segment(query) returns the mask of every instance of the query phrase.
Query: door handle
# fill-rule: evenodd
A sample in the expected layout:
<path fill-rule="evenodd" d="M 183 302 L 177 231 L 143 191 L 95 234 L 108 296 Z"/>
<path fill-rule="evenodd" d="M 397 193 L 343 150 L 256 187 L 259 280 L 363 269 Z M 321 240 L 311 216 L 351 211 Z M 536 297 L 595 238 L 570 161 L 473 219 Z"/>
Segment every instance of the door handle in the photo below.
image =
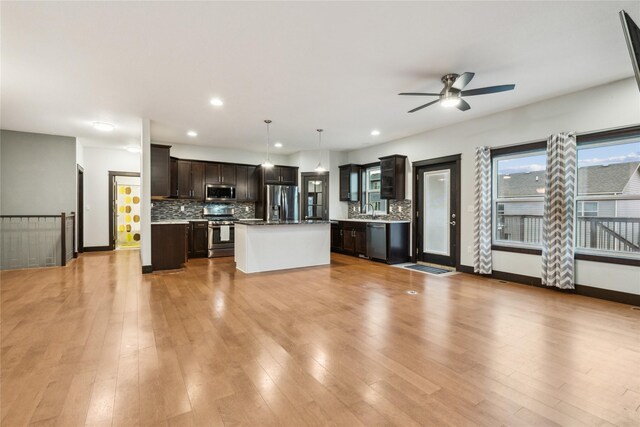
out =
<path fill-rule="evenodd" d="M 455 226 L 456 225 L 456 221 L 452 221 L 451 220 L 450 225 Z"/>

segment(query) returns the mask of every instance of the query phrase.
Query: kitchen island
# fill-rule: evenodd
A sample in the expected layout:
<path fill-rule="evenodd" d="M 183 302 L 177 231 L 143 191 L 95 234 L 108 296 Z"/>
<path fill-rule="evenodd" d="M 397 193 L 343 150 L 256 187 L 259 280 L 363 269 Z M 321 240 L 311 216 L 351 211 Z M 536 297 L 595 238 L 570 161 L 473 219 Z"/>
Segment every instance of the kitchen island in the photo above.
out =
<path fill-rule="evenodd" d="M 330 221 L 285 221 L 279 222 L 257 221 L 240 221 L 235 223 L 235 254 L 236 268 L 245 273 L 252 273 L 313 266 L 330 264 Z"/>

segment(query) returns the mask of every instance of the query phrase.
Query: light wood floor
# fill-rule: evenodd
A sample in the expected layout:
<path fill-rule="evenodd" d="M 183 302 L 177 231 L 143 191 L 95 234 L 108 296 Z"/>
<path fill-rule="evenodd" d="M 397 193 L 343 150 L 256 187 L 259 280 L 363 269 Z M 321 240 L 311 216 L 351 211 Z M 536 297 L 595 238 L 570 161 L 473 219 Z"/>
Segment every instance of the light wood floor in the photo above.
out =
<path fill-rule="evenodd" d="M 332 266 L 247 276 L 234 270 L 231 260 L 192 260 L 185 271 L 141 276 L 137 251 L 86 254 L 66 267 L 1 273 L 2 426 L 149 425 L 169 426 L 264 425 L 400 425 L 535 425 L 640 425 L 640 312 L 624 305 L 519 285 L 506 284 L 462 274 L 441 278 L 334 254 Z M 407 295 L 406 290 L 418 290 L 418 296 Z"/>

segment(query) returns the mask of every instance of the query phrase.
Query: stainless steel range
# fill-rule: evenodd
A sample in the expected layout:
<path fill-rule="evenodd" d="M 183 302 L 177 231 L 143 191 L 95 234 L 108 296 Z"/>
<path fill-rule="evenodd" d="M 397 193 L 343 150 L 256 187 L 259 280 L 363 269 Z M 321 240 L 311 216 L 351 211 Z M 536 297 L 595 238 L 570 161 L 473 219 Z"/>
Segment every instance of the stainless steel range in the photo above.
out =
<path fill-rule="evenodd" d="M 233 208 L 222 206 L 207 206 L 203 208 L 203 217 L 208 219 L 208 257 L 234 256 L 235 234 L 235 229 L 234 224 L 237 219 Z"/>

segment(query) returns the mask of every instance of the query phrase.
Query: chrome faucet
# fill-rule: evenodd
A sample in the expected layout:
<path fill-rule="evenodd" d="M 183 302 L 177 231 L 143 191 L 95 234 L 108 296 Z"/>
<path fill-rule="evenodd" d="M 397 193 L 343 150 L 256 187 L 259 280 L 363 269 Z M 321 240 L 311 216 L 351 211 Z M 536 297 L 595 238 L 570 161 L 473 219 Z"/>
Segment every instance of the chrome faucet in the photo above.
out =
<path fill-rule="evenodd" d="M 371 215 L 373 220 L 377 219 L 376 218 L 375 212 L 375 208 L 373 204 L 370 202 L 365 205 L 365 207 L 371 206 Z"/>

